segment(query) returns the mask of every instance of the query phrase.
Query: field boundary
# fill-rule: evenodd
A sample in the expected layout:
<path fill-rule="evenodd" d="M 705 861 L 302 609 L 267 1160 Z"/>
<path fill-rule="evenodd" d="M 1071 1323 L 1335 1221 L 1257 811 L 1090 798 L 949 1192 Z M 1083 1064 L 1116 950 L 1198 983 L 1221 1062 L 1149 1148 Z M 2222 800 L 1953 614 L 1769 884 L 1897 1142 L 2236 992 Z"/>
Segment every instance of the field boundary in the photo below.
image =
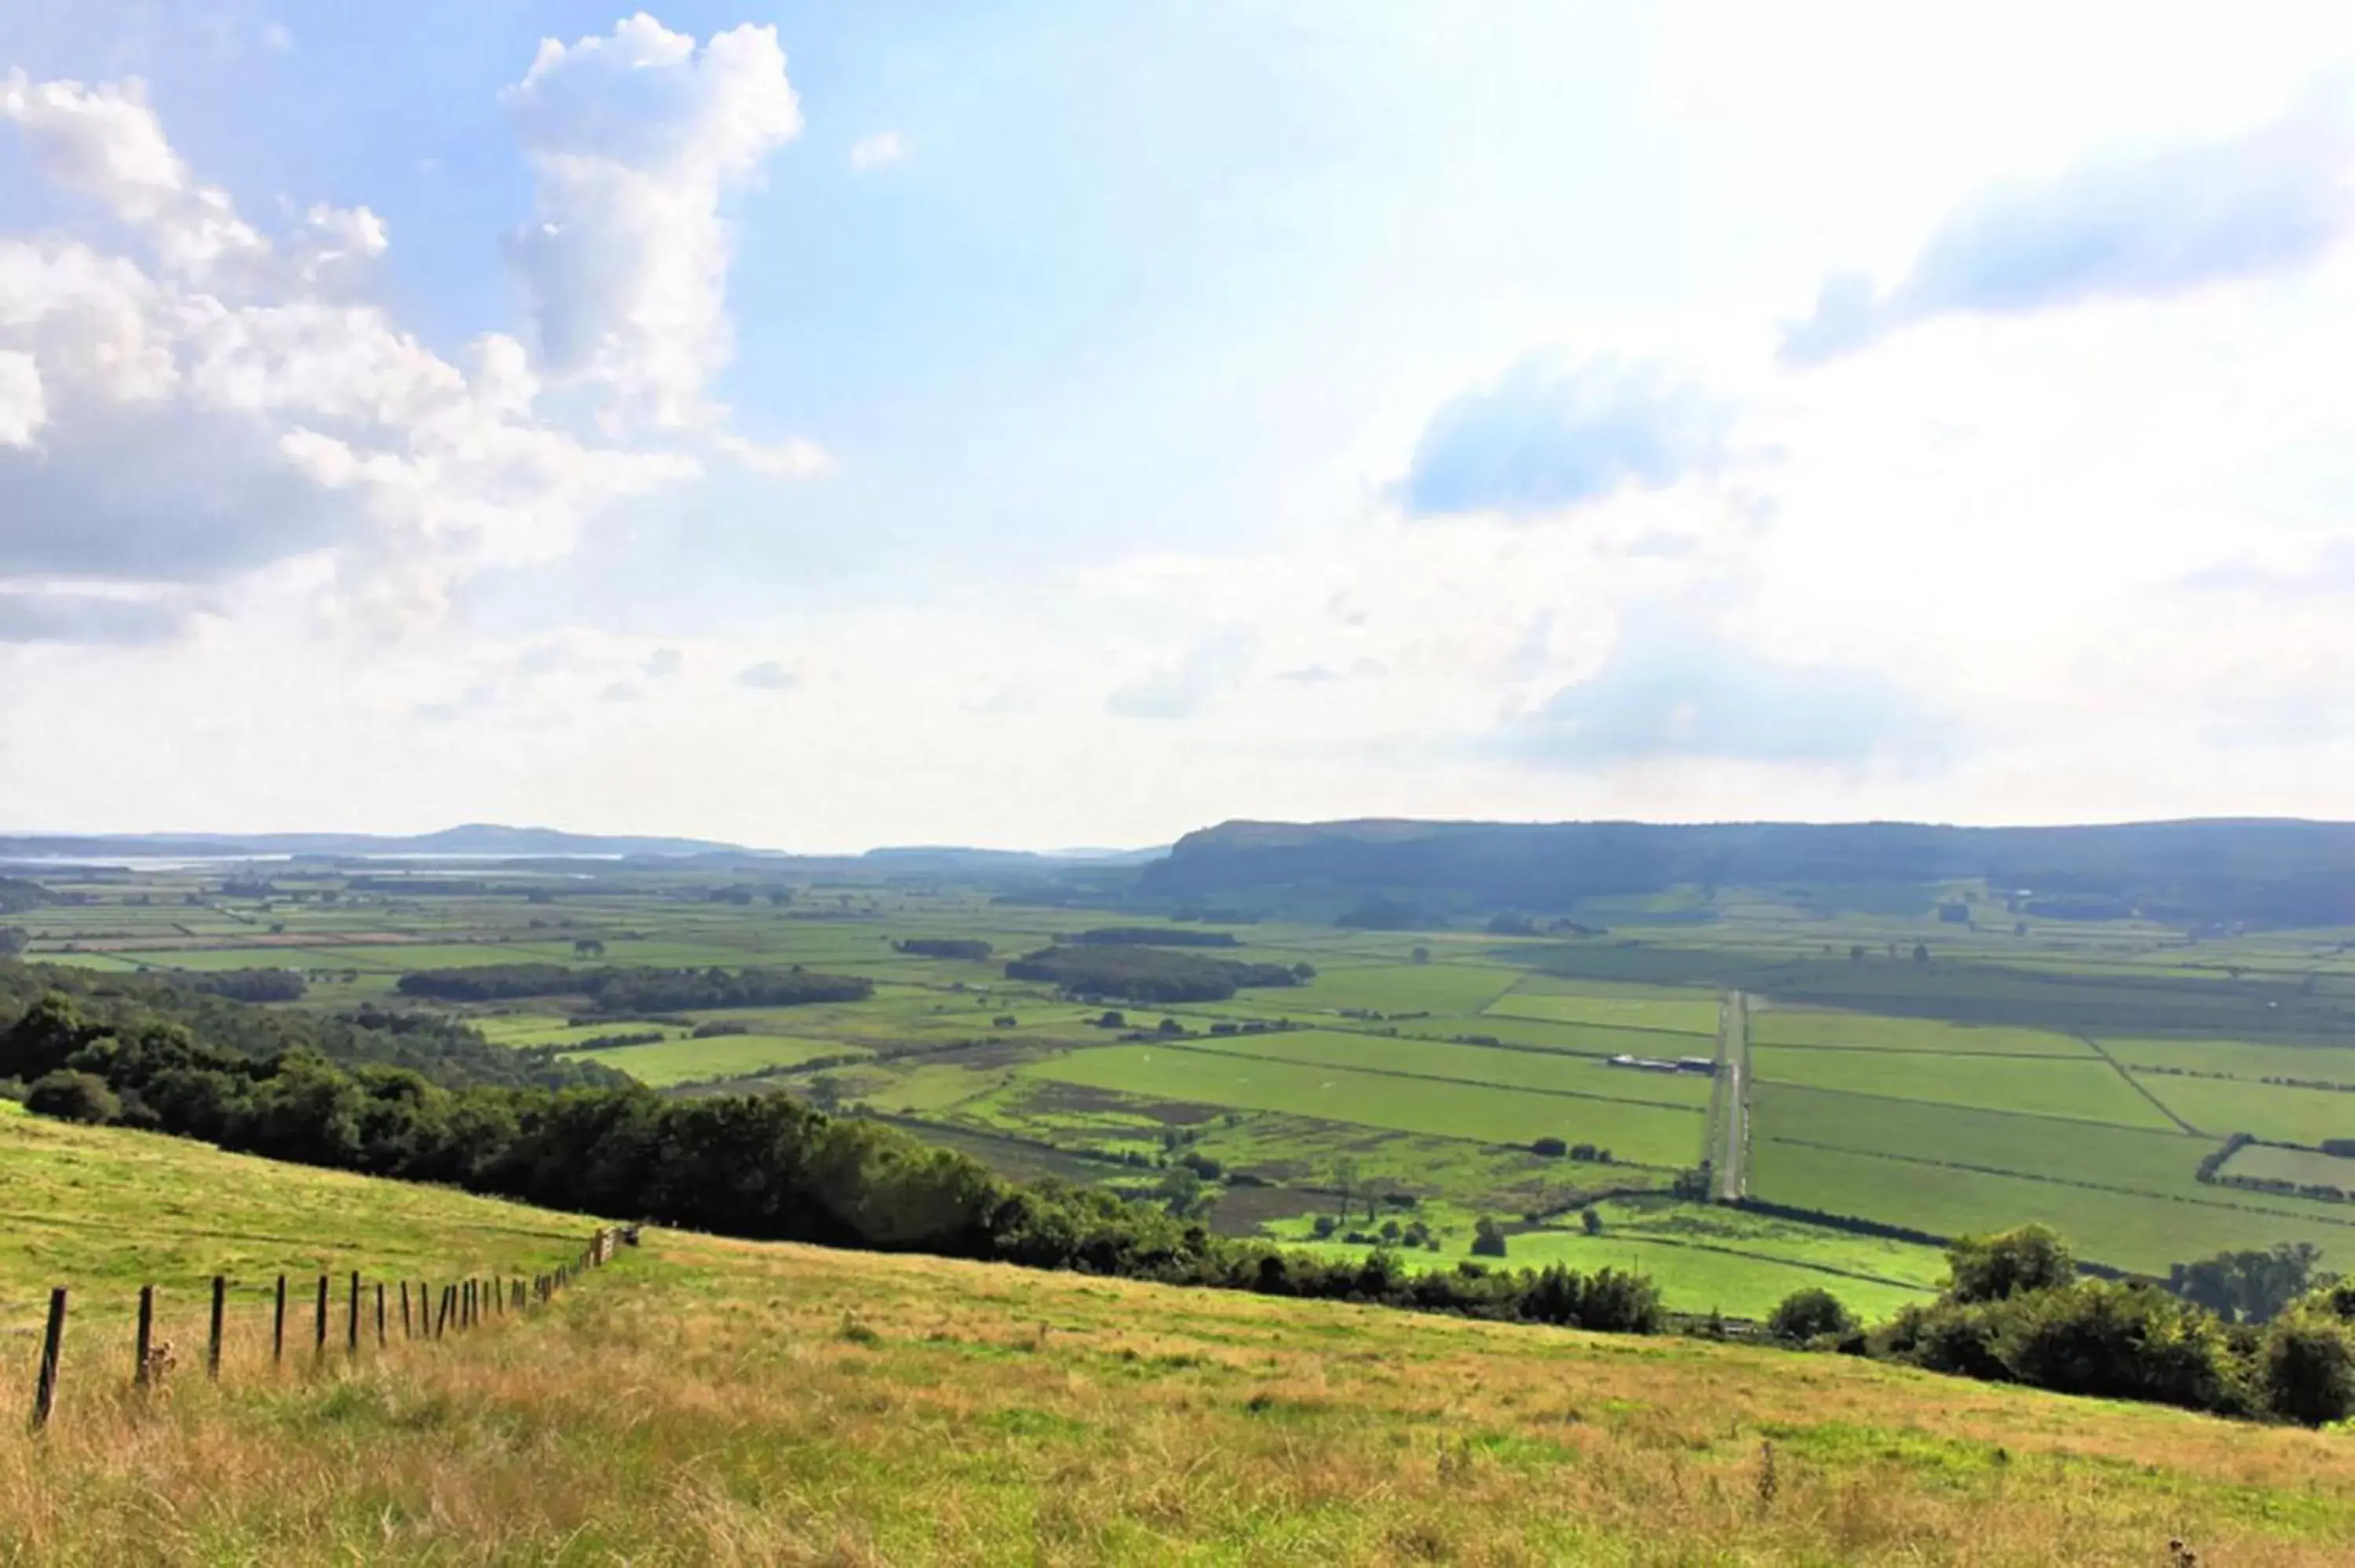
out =
<path fill-rule="evenodd" d="M 2080 1034 L 2076 1037 L 2082 1039 L 2132 1087 L 2171 1121 L 2187 1133 L 2202 1137 L 2211 1136 L 2187 1121 L 2166 1104 L 2147 1086 L 2139 1082 L 2136 1075 L 2114 1057 L 2090 1034 Z"/>
<path fill-rule="evenodd" d="M 346 1361 L 357 1361 L 369 1335 L 363 1323 L 371 1319 L 376 1351 L 388 1351 L 394 1341 L 389 1287 L 399 1289 L 399 1340 L 438 1341 L 549 1303 L 586 1272 L 609 1264 L 620 1245 L 637 1245 L 637 1227 L 599 1227 L 585 1248 L 552 1270 L 534 1275 L 471 1276 L 435 1287 L 410 1276 L 369 1278 L 359 1269 L 349 1270 L 338 1306 L 336 1274 L 318 1273 L 314 1288 L 302 1292 L 312 1303 L 310 1349 L 313 1365 L 326 1365 L 338 1347 Z M 59 1285 L 49 1289 L 36 1373 L 29 1427 L 37 1436 L 52 1423 L 64 1364 L 63 1350 L 72 1287 Z M 133 1398 L 155 1395 L 179 1367 L 175 1345 L 155 1338 L 155 1285 L 140 1285 L 128 1385 Z M 219 1381 L 228 1335 L 229 1277 L 216 1273 L 209 1278 L 209 1311 L 202 1369 L 208 1380 Z M 271 1303 L 271 1366 L 282 1370 L 287 1361 L 291 1305 L 300 1316 L 300 1300 L 289 1295 L 290 1276 L 278 1273 Z"/>

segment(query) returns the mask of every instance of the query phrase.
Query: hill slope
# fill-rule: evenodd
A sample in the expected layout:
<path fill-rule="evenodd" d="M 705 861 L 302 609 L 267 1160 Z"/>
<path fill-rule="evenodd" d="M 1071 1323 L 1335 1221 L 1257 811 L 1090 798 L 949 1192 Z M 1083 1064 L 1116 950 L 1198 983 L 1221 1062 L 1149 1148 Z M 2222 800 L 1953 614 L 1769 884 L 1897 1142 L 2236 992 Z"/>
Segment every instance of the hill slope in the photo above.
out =
<path fill-rule="evenodd" d="M 1648 894 L 1680 885 L 1916 885 L 1956 878 L 2142 909 L 2157 917 L 2194 921 L 2245 920 L 2262 924 L 2328 924 L 2355 916 L 2355 824 L 2276 820 L 2221 820 L 2094 826 L 1971 828 L 1895 822 L 1839 824 L 1574 822 L 1531 824 L 1377 820 L 1318 823 L 1229 822 L 1187 834 L 1142 874 L 1150 893 L 1195 899 L 1275 889 L 1395 895 L 1419 900 L 1557 911 L 1590 896 Z"/>
<path fill-rule="evenodd" d="M 218 1389 L 184 1372 L 144 1407 L 84 1370 L 43 1444 L 0 1429 L 0 1561 L 1011 1562 L 1689 1562 L 2162 1563 L 2178 1535 L 2216 1563 L 2342 1563 L 2355 1536 L 2355 1457 L 2345 1439 L 1944 1380 L 1870 1364 L 1678 1340 L 1618 1339 L 954 1263 L 662 1234 L 537 1314 L 467 1337 L 282 1374 L 235 1358 Z M 58 1130 L 0 1116 L 0 1163 L 12 1176 L 36 1156 L 80 1162 L 40 1197 L 57 1222 L 112 1222 L 166 1169 L 188 1209 L 183 1224 L 149 1201 L 123 1248 L 0 1257 L 0 1288 L 14 1306 L 32 1281 L 83 1263 L 121 1283 L 149 1255 L 202 1274 L 206 1233 L 318 1210 L 323 1232 L 361 1236 L 348 1197 L 368 1197 L 367 1252 L 412 1224 L 411 1255 L 453 1250 L 470 1225 L 577 1238 L 581 1221 L 231 1157 L 131 1133 Z M 28 1386 L 30 1345 L 10 1333 L 0 1374 Z"/>

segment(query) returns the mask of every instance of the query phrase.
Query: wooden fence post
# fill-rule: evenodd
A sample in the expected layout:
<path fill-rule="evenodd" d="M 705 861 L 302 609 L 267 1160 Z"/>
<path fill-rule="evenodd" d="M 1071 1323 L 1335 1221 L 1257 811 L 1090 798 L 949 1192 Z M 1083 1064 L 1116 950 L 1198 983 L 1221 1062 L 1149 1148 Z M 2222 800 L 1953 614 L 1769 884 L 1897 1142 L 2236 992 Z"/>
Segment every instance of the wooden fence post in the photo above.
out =
<path fill-rule="evenodd" d="M 355 1270 L 349 1273 L 346 1319 L 347 1356 L 356 1356 L 358 1349 L 360 1320 L 360 1295 L 361 1278 L 358 1271 Z"/>
<path fill-rule="evenodd" d="M 282 1363 L 284 1346 L 287 1300 L 287 1279 L 284 1274 L 277 1276 L 273 1323 L 273 1363 Z"/>
<path fill-rule="evenodd" d="M 409 1282 L 404 1279 L 400 1284 L 400 1298 L 401 1319 L 405 1340 L 413 1337 Z"/>
<path fill-rule="evenodd" d="M 143 1390 L 148 1387 L 151 1381 L 150 1369 L 153 1336 L 154 1286 L 143 1285 L 139 1292 L 137 1317 L 134 1385 Z"/>
<path fill-rule="evenodd" d="M 36 1395 L 31 1425 L 36 1432 L 45 1429 L 53 1409 L 59 1369 L 62 1337 L 67 1312 L 68 1290 L 63 1287 L 52 1288 L 37 1381 Z"/>
<path fill-rule="evenodd" d="M 323 1274 L 317 1277 L 316 1289 L 314 1330 L 314 1353 L 323 1356 L 327 1335 L 329 1299 L 329 1276 Z"/>
<path fill-rule="evenodd" d="M 226 1277 L 217 1274 L 212 1279 L 207 1362 L 208 1377 L 218 1380 L 224 1336 L 226 1290 Z"/>
<path fill-rule="evenodd" d="M 383 1282 L 378 1281 L 375 1287 L 375 1309 L 377 1336 L 380 1351 L 388 1343 L 387 1320 L 387 1298 L 386 1287 Z"/>
<path fill-rule="evenodd" d="M 442 1288 L 434 1330 L 434 1338 L 438 1340 L 444 1337 L 454 1307 L 455 1287 L 446 1286 Z"/>

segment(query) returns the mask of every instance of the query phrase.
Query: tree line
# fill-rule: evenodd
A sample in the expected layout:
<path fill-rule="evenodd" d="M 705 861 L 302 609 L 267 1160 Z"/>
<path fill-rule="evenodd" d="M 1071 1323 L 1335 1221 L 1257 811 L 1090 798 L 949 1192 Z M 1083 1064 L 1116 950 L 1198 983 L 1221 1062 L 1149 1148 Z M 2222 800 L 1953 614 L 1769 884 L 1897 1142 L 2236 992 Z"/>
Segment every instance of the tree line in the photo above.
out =
<path fill-rule="evenodd" d="M 446 1001 L 473 1002 L 535 997 L 584 995 L 601 1012 L 636 1013 L 865 1001 L 872 995 L 873 982 L 860 978 L 815 973 L 799 969 L 675 969 L 615 966 L 583 969 L 550 963 L 512 963 L 413 971 L 400 977 L 395 988 L 402 995 Z"/>
<path fill-rule="evenodd" d="M 1054 985 L 1073 994 L 1164 1004 L 1228 1000 L 1242 988 L 1293 986 L 1315 977 L 1311 966 L 1240 961 L 1136 945 L 1059 945 L 1008 961 L 1005 971 L 1008 978 Z"/>
<path fill-rule="evenodd" d="M 194 977 L 108 974 L 71 966 L 0 962 L 0 1021 L 12 1020 L 48 992 L 68 996 L 89 1021 L 111 1027 L 162 1019 L 181 1022 L 213 1049 L 237 1056 L 261 1057 L 307 1052 L 348 1069 L 372 1065 L 409 1069 L 451 1087 L 481 1084 L 555 1088 L 620 1085 L 633 1080 L 600 1064 L 562 1059 L 552 1053 L 525 1053 L 492 1044 L 473 1028 L 434 1012 L 368 1003 L 336 1013 L 252 1006 L 186 982 Z"/>

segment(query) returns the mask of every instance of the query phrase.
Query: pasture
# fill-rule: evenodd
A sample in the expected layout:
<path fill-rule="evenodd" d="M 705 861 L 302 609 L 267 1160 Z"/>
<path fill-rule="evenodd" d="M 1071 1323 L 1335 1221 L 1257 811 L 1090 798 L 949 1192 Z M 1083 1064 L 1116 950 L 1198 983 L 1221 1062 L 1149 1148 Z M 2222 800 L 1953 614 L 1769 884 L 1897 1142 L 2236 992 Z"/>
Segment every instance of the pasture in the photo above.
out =
<path fill-rule="evenodd" d="M 1940 1234 L 2045 1219 L 2092 1258 L 2152 1272 L 2224 1248 L 2305 1239 L 2353 1266 L 2346 1206 L 2200 1184 L 2198 1163 L 2233 1131 L 2304 1144 L 2355 1133 L 2355 1096 L 2263 1080 L 2355 1084 L 2355 984 L 2341 933 L 2266 933 L 2196 942 L 2151 921 L 1998 921 L 1993 889 L 1942 888 L 1936 899 L 1974 898 L 1961 924 L 1884 890 L 1689 889 L 1578 910 L 1609 937 L 1496 937 L 1474 929 L 1355 930 L 1304 919 L 1168 920 L 1158 911 L 1025 903 L 985 888 L 883 875 L 771 883 L 756 872 L 521 866 L 415 870 L 283 866 L 234 895 L 218 868 L 59 874 L 50 883 L 73 899 L 23 916 L 30 959 L 208 982 L 242 969 L 295 969 L 310 980 L 303 1009 L 400 1006 L 403 973 L 499 963 L 805 969 L 873 980 L 869 1001 L 632 1017 L 590 1014 L 583 996 L 443 1006 L 500 1044 L 581 1055 L 674 1093 L 775 1087 L 898 1119 L 1026 1174 L 1050 1170 L 1156 1202 L 1167 1165 L 1191 1151 L 1219 1169 L 1202 1213 L 1220 1230 L 1284 1232 L 1324 1207 L 1342 1170 L 1416 1202 L 1454 1258 L 1484 1213 L 1529 1226 L 1529 1246 L 1587 1246 L 1575 1209 L 1649 1201 L 1706 1160 L 1711 1078 L 1609 1067 L 1606 1057 L 1714 1057 L 1723 991 L 1752 991 L 1749 1196 Z M 1221 1000 L 1165 1003 L 1069 995 L 1006 978 L 1006 961 L 1108 925 L 1235 937 L 1216 957 L 1314 969 L 1304 984 L 1253 986 Z M 1727 1299 L 1756 1300 L 1800 1263 L 1749 1246 L 1700 1242 L 1614 1221 L 1624 1245 L 1758 1272 Z M 896 944 L 923 937 L 988 942 L 987 959 L 928 958 Z M 1534 1154 L 1548 1139 L 1610 1150 L 1611 1164 Z M 1821 1225 L 1799 1227 L 1826 1246 L 1863 1240 Z M 650 1033 L 654 1043 L 596 1045 L 601 1037 Z"/>

